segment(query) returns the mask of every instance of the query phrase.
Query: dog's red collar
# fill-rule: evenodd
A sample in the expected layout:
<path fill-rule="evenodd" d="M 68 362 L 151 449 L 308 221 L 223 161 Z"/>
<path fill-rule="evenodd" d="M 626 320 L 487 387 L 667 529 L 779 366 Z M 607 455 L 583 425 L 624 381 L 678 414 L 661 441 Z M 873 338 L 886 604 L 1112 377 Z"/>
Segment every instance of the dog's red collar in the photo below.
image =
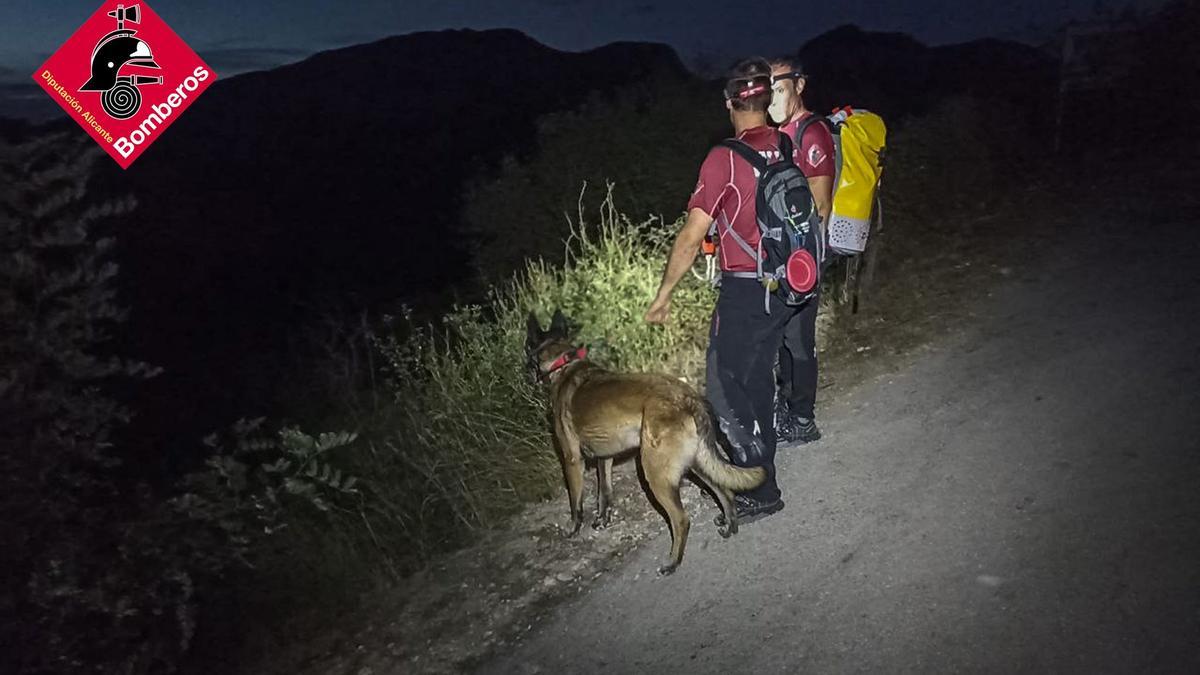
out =
<path fill-rule="evenodd" d="M 588 353 L 588 349 L 585 345 L 572 351 L 565 352 L 561 355 L 548 367 L 543 376 L 545 378 L 560 370 L 573 361 L 585 359 Z"/>

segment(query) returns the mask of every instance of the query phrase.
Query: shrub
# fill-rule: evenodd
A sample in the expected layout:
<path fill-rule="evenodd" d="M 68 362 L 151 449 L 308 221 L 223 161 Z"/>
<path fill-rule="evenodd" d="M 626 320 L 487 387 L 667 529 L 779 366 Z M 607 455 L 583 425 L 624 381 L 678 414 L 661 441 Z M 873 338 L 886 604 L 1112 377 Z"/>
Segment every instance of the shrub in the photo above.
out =
<path fill-rule="evenodd" d="M 609 185 L 609 196 L 599 206 L 600 225 L 592 232 L 582 227 L 572 233 L 572 241 L 578 250 L 563 267 L 554 267 L 541 260 L 530 263 L 524 278 L 515 288 L 516 306 L 531 308 L 543 318 L 560 308 L 581 329 L 579 339 L 592 345 L 599 359 L 621 370 L 668 372 L 693 376 L 703 372 L 703 353 L 707 345 L 707 330 L 716 293 L 710 285 L 687 275 L 673 294 L 671 321 L 663 327 L 645 324 L 642 317 L 658 286 L 674 237 L 683 224 L 682 217 L 666 228 L 654 218 L 636 224 L 616 210 Z"/>
<path fill-rule="evenodd" d="M 112 428 L 128 418 L 128 411 L 109 395 L 106 386 L 114 381 L 149 374 L 144 366 L 104 355 L 103 350 L 124 313 L 115 304 L 112 282 L 117 270 L 109 258 L 113 239 L 94 236 L 93 227 L 98 219 L 128 209 L 128 201 L 89 204 L 86 195 L 87 166 L 100 154 L 60 135 L 18 145 L 0 143 L 0 307 L 0 490 L 0 575 L 5 580 L 0 595 L 0 661 L 6 669 L 53 670 L 79 661 L 86 651 L 73 634 L 87 625 L 116 619 L 131 610 L 104 580 L 105 571 L 91 559 L 98 554 L 107 559 L 124 555 L 110 521 L 125 514 L 113 470 L 118 460 L 109 446 Z"/>
<path fill-rule="evenodd" d="M 57 136 L 19 146 L 0 143 L 0 182 L 7 186 L 0 200 L 0 429 L 0 579 L 0 665 L 5 672 L 51 673 L 90 672 L 144 673 L 171 670 L 192 641 L 196 622 L 196 595 L 211 591 L 221 576 L 264 555 L 266 538 L 309 510 L 359 509 L 355 483 L 328 465 L 327 453 L 354 440 L 344 433 L 311 437 L 287 428 L 276 442 L 253 438 L 258 423 L 236 424 L 230 451 L 213 435 L 206 467 L 185 477 L 179 488 L 162 495 L 146 484 L 147 473 L 109 440 L 129 415 L 110 390 L 154 374 L 152 367 L 106 354 L 109 338 L 125 315 L 115 302 L 116 266 L 108 258 L 113 240 L 94 235 L 96 221 L 130 207 L 127 200 L 88 205 L 86 164 L 100 154 Z"/>
<path fill-rule="evenodd" d="M 462 534 L 476 528 L 493 526 L 528 500 L 555 494 L 562 479 L 550 436 L 543 387 L 532 382 L 526 369 L 524 348 L 526 317 L 532 309 L 545 323 L 554 309 L 560 308 L 578 325 L 578 341 L 592 345 L 592 358 L 615 368 L 695 373 L 701 366 L 713 294 L 708 285 L 690 277 L 681 284 L 673 304 L 673 320 L 668 327 L 647 326 L 641 317 L 656 289 L 673 233 L 654 220 L 635 224 L 616 212 L 610 193 L 601 204 L 597 225 L 576 224 L 574 243 L 577 253 L 561 268 L 539 261 L 529 263 L 522 274 L 492 291 L 486 306 L 463 306 L 450 311 L 438 327 L 415 327 L 405 316 L 391 322 L 390 334 L 378 339 L 394 404 L 373 425 L 378 431 L 368 453 L 359 453 L 354 470 L 365 477 L 374 496 L 370 513 L 375 529 L 387 529 L 393 559 L 426 554 L 458 542 Z"/>

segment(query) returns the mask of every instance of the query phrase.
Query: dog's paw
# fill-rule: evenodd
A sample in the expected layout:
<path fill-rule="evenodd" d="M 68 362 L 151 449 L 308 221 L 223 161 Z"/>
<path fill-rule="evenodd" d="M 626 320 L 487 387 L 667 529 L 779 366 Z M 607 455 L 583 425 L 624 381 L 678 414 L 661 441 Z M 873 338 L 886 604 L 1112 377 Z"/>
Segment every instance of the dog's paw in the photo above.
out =
<path fill-rule="evenodd" d="M 713 520 L 714 524 L 718 526 L 718 532 L 722 538 L 726 538 L 730 537 L 738 532 L 738 524 L 735 518 L 733 521 L 728 520 L 723 512 L 716 515 Z"/>
<path fill-rule="evenodd" d="M 583 521 L 582 516 L 572 519 L 572 524 L 570 529 L 565 532 L 564 537 L 567 538 L 571 538 L 578 534 L 581 529 Z"/>
<path fill-rule="evenodd" d="M 674 563 L 663 565 L 658 568 L 657 571 L 658 576 L 661 577 L 669 576 L 677 569 L 678 565 Z"/>
<path fill-rule="evenodd" d="M 611 511 L 606 510 L 605 513 L 597 515 L 591 524 L 592 529 L 597 530 L 603 530 L 607 528 L 611 525 L 612 518 L 611 517 Z"/>

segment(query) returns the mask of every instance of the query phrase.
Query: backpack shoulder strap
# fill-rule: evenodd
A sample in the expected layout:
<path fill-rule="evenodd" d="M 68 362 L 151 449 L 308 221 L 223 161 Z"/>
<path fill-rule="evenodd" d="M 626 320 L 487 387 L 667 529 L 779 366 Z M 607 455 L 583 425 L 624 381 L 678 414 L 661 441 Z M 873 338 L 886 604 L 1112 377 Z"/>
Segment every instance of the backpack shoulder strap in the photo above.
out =
<path fill-rule="evenodd" d="M 779 148 L 782 160 L 790 164 L 794 163 L 793 155 L 794 151 L 793 142 L 787 133 L 779 132 Z"/>
<path fill-rule="evenodd" d="M 750 146 L 744 142 L 736 139 L 726 139 L 721 142 L 721 146 L 731 149 L 752 165 L 761 175 L 766 169 L 768 164 L 766 159 Z"/>
<path fill-rule="evenodd" d="M 803 136 L 809 126 L 818 122 L 824 123 L 833 134 L 833 125 L 825 116 L 814 113 L 798 125 L 795 135 L 795 142 L 802 147 L 803 141 Z"/>

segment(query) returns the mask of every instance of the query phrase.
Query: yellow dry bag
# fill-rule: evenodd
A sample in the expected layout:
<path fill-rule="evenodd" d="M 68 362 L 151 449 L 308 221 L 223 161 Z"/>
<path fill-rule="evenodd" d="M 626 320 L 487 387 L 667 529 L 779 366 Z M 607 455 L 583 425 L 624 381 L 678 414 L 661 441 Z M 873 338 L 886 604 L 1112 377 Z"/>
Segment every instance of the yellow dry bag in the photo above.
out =
<path fill-rule="evenodd" d="M 882 170 L 882 157 L 886 142 L 886 125 L 880 116 L 867 110 L 844 107 L 827 117 L 813 116 L 800 125 L 796 132 L 796 138 L 803 138 L 804 129 L 812 122 L 823 121 L 828 125 L 833 135 L 837 170 L 835 177 L 832 212 L 826 229 L 829 249 L 843 255 L 855 255 L 865 250 Z"/>

